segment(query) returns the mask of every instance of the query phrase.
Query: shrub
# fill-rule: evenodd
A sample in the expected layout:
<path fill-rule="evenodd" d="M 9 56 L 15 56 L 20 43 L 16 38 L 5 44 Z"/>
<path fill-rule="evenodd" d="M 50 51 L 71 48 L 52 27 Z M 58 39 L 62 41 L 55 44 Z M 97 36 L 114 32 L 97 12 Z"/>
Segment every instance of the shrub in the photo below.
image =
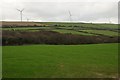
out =
<path fill-rule="evenodd" d="M 64 34 L 52 31 L 43 31 L 45 30 L 41 31 L 31 32 L 27 31 L 29 32 L 25 31 L 3 31 L 2 42 L 3 45 L 17 45 L 32 44 L 53 44 L 57 45 L 61 44 L 66 45 L 81 44 L 86 44 L 101 43 L 113 43 L 117 42 L 115 43 L 119 42 L 117 35 L 116 37 L 100 36 L 84 36 L 69 34 Z"/>

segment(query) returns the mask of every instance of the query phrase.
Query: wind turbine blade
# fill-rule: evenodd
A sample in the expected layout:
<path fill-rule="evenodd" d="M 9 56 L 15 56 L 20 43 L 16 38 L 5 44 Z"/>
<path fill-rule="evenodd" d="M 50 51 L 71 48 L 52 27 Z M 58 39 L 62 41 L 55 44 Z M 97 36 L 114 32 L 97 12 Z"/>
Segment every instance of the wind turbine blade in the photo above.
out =
<path fill-rule="evenodd" d="M 69 15 L 72 16 L 70 11 L 69 10 Z"/>
<path fill-rule="evenodd" d="M 23 8 L 21 11 L 23 11 L 25 9 Z"/>
<path fill-rule="evenodd" d="M 15 9 L 19 11 L 21 10 L 17 9 Z"/>
<path fill-rule="evenodd" d="M 70 22 L 72 21 L 72 15 L 70 11 L 68 10 Z"/>

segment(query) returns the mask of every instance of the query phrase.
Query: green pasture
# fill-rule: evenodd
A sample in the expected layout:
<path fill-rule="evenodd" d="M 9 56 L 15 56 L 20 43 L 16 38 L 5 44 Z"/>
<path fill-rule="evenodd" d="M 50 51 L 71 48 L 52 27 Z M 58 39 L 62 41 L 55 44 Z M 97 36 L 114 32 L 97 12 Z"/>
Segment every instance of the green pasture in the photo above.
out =
<path fill-rule="evenodd" d="M 41 24 L 54 25 L 58 25 L 66 27 L 71 26 L 79 26 L 88 27 L 101 28 L 105 28 L 118 29 L 119 26 L 117 24 L 103 23 L 85 23 L 75 22 L 77 23 L 73 22 L 37 22 Z"/>
<path fill-rule="evenodd" d="M 11 29 L 18 30 L 35 30 L 48 29 L 52 29 L 49 27 L 18 27 L 14 28 L 2 28 L 2 30 L 13 30 Z"/>
<path fill-rule="evenodd" d="M 110 44 L 99 44 L 73 45 L 36 45 L 12 46 L 3 46 L 3 52 L 2 56 L 3 60 L 3 78 L 113 78 L 117 77 L 118 69 L 118 44 L 116 43 L 112 43 Z"/>
<path fill-rule="evenodd" d="M 65 33 L 72 34 L 85 35 L 83 36 L 88 35 L 94 35 L 92 34 L 80 32 L 73 30 L 66 30 L 60 29 L 62 30 L 58 29 L 54 29 L 56 30 L 51 30 L 53 31 L 61 33 Z"/>
<path fill-rule="evenodd" d="M 108 36 L 118 36 L 118 32 L 116 32 L 105 30 L 81 30 L 79 31 L 84 31 L 89 33 L 93 33 L 102 34 Z"/>

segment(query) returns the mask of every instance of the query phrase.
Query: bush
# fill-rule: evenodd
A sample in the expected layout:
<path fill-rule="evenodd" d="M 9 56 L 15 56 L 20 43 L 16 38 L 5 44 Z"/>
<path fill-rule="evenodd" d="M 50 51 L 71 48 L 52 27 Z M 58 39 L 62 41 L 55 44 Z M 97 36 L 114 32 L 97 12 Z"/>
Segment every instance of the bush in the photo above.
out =
<path fill-rule="evenodd" d="M 46 31 L 42 30 L 44 31 L 31 32 L 27 31 L 29 32 L 25 31 L 3 31 L 2 42 L 3 45 L 17 45 L 32 44 L 51 44 L 60 45 L 58 44 L 65 45 L 81 44 L 86 44 L 101 43 L 114 43 L 116 42 L 117 44 L 118 40 L 119 42 L 118 37 L 114 37 L 100 36 L 84 36 L 69 34 L 63 34 L 56 32 L 50 31 Z"/>

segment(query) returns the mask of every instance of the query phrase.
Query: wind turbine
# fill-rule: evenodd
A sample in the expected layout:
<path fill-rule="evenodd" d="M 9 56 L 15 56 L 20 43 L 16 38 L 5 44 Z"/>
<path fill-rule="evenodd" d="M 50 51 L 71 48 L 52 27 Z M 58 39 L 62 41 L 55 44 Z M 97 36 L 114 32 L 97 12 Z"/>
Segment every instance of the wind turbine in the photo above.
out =
<path fill-rule="evenodd" d="M 22 13 L 24 9 L 25 8 L 21 9 L 23 10 L 17 9 L 20 13 L 21 21 L 22 23 Z"/>
<path fill-rule="evenodd" d="M 69 13 L 70 23 L 72 20 L 72 15 L 70 11 L 68 11 Z"/>
<path fill-rule="evenodd" d="M 110 25 L 112 23 L 110 18 L 109 21 Z"/>
<path fill-rule="evenodd" d="M 29 18 L 27 18 L 27 22 L 29 22 Z"/>

